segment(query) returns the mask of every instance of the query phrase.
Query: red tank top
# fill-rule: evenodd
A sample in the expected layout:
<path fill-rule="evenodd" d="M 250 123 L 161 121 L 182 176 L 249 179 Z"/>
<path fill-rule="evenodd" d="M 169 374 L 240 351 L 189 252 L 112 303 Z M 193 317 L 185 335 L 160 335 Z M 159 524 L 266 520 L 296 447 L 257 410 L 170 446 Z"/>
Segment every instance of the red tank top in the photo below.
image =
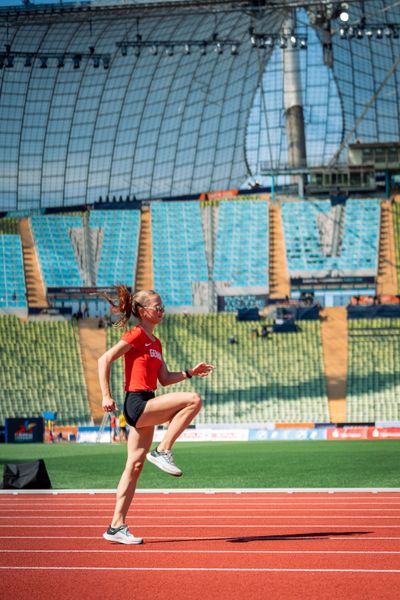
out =
<path fill-rule="evenodd" d="M 162 348 L 160 340 L 156 337 L 153 341 L 140 326 L 136 326 L 121 336 L 122 339 L 133 347 L 124 354 L 124 381 L 125 391 L 133 391 L 154 390 L 157 388 L 158 374 L 162 361 Z"/>

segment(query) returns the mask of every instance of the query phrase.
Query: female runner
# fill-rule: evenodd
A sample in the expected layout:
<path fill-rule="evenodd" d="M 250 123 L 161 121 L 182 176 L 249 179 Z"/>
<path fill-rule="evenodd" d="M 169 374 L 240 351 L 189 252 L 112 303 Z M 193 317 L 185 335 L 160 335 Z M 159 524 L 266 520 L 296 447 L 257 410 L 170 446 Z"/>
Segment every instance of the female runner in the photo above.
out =
<path fill-rule="evenodd" d="M 167 393 L 156 397 L 157 380 L 162 386 L 174 384 L 195 376 L 206 377 L 214 370 L 213 365 L 202 362 L 193 367 L 177 372 L 170 372 L 163 359 L 161 342 L 153 333 L 154 328 L 163 318 L 165 309 L 157 292 L 151 290 L 141 291 L 131 296 L 126 286 L 118 286 L 119 305 L 115 305 L 107 295 L 106 298 L 112 307 L 112 311 L 123 315 L 114 326 L 124 327 L 132 314 L 138 320 L 138 324 L 122 335 L 121 340 L 101 356 L 98 361 L 100 383 L 103 397 L 102 404 L 104 411 L 112 413 L 117 407 L 110 390 L 110 376 L 111 366 L 114 361 L 124 355 L 125 389 L 124 416 L 130 427 L 127 446 L 128 454 L 126 465 L 118 485 L 114 513 L 111 524 L 103 536 L 108 541 L 126 544 L 141 544 L 143 540 L 131 534 L 126 523 L 126 517 L 134 495 L 138 478 L 142 470 L 145 458 L 168 474 L 178 477 L 182 475 L 182 471 L 174 462 L 171 450 L 174 443 L 179 436 L 188 426 L 201 409 L 201 400 L 199 395 L 193 392 L 181 392 Z M 153 451 L 149 453 L 155 426 L 168 422 L 168 427 L 162 440 Z"/>

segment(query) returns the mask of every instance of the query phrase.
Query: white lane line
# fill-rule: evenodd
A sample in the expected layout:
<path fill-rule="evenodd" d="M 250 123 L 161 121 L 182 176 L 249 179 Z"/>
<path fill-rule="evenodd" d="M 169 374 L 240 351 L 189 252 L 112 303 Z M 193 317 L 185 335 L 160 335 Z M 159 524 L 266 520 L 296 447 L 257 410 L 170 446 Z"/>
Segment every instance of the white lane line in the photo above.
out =
<path fill-rule="evenodd" d="M 400 499 L 400 493 L 392 496 L 375 494 L 361 496 L 349 495 L 322 494 L 306 495 L 289 494 L 276 496 L 244 493 L 237 494 L 233 496 L 213 494 L 192 494 L 188 496 L 169 494 L 156 495 L 140 493 L 137 489 L 135 498 L 141 502 L 145 502 L 157 500 L 163 503 L 218 503 L 232 503 L 236 504 L 245 502 L 257 504 L 261 503 L 272 504 L 276 502 L 291 503 L 328 503 L 332 504 L 341 503 L 374 503 L 379 504 L 393 501 L 397 504 Z M 59 504 L 96 503 L 108 502 L 113 503 L 117 491 L 104 497 L 92 494 L 82 494 L 77 497 L 64 495 L 55 491 L 52 495 L 47 494 L 41 498 L 41 492 L 29 495 L 23 494 L 24 490 L 0 496 L 0 505 L 7 505 L 16 501 L 29 504 L 55 503 Z"/>
<path fill-rule="evenodd" d="M 109 549 L 23 549 L 13 549 L 1 550 L 1 553 L 16 554 L 32 554 L 39 553 L 46 554 L 60 553 L 64 554 L 87 553 L 113 553 L 117 552 L 124 553 L 128 552 L 158 554 L 244 554 L 300 554 L 331 554 L 335 555 L 350 554 L 369 554 L 378 555 L 382 554 L 395 555 L 400 554 L 400 551 L 328 551 L 307 550 L 305 551 L 297 550 L 235 550 L 231 549 L 227 550 L 195 550 L 179 549 L 173 550 L 169 549 L 165 550 L 159 550 L 155 549 L 150 550 L 139 547 L 135 549 L 123 547 L 118 548 L 114 547 Z"/>
<path fill-rule="evenodd" d="M 399 513 L 398 517 L 400 518 L 400 509 L 384 508 L 336 508 L 332 507 L 328 508 L 316 508 L 312 507 L 308 508 L 281 508 L 275 507 L 273 508 L 249 508 L 249 512 L 284 512 L 299 511 L 304 512 L 308 511 L 319 512 L 344 512 L 355 511 L 395 512 Z M 46 509 L 46 513 L 54 512 L 58 513 L 75 512 L 97 512 L 104 509 L 103 505 L 98 508 L 70 509 Z M 205 512 L 238 512 L 243 511 L 243 507 L 237 508 L 202 508 L 196 507 L 196 511 Z M 4 512 L 8 514 L 13 513 L 29 513 L 37 511 L 37 508 L 33 509 L 17 508 L 13 507 L 9 509 L 0 509 L 0 512 Z M 142 512 L 160 512 L 155 508 L 145 508 L 134 504 L 132 509 L 136 508 Z M 179 508 L 171 509 L 170 507 L 164 507 L 164 509 L 168 508 L 169 512 L 193 512 L 192 508 Z M 0 518 L 7 518 L 1 515 Z M 40 518 L 47 518 L 43 516 Z"/>
<path fill-rule="evenodd" d="M 330 540 L 335 542 L 346 541 L 371 541 L 378 540 L 382 541 L 391 540 L 400 540 L 400 536 L 369 536 L 358 537 L 350 535 L 349 537 L 342 537 L 339 531 L 336 535 L 334 532 L 331 536 L 327 536 L 316 533 L 314 538 L 310 537 L 310 534 L 302 536 L 301 534 L 290 534 L 296 537 L 289 537 L 285 539 L 285 534 L 275 534 L 269 539 L 265 537 L 261 541 L 280 541 L 295 542 L 299 540 L 320 541 Z M 95 540 L 99 541 L 103 537 L 99 536 L 25 536 L 0 536 L 0 539 L 21 540 Z M 167 540 L 173 542 L 182 540 L 199 541 L 227 541 L 227 536 L 149 536 L 145 535 L 146 540 L 154 540 L 158 541 Z"/>
<path fill-rule="evenodd" d="M 371 496 L 378 497 L 382 495 L 386 498 L 399 498 L 400 488 L 395 487 L 381 488 L 332 488 L 324 487 L 322 488 L 208 488 L 184 488 L 180 489 L 172 488 L 157 489 L 149 488 L 137 489 L 135 493 L 156 497 L 167 500 L 168 497 L 193 498 L 193 496 L 216 496 L 231 499 L 243 495 L 251 496 L 255 498 L 265 496 L 265 498 L 281 498 L 288 495 L 295 497 L 319 496 L 336 495 L 337 498 L 366 498 Z M 116 489 L 84 489 L 80 489 L 20 490 L 0 489 L 0 495 L 6 498 L 10 496 L 61 496 L 65 495 L 94 497 L 116 495 Z"/>
<path fill-rule="evenodd" d="M 199 500 L 186 499 L 186 501 L 172 500 L 161 503 L 156 503 L 164 508 L 175 507 L 179 508 L 182 507 L 194 508 L 199 507 L 227 507 L 238 508 L 242 507 L 267 508 L 313 507 L 318 508 L 336 509 L 351 507 L 356 509 L 369 507 L 378 509 L 387 507 L 389 509 L 397 510 L 400 506 L 400 502 L 386 501 L 383 500 L 379 502 L 369 501 L 325 501 L 321 502 L 301 501 L 291 500 L 286 502 L 279 500 L 269 502 L 259 501 L 243 501 L 239 497 L 237 501 L 232 501 L 220 500 L 215 498 L 211 500 L 207 498 L 207 501 Z M 112 507 L 116 504 L 114 500 L 101 501 L 73 502 L 59 502 L 55 499 L 43 501 L 30 502 L 14 497 L 12 501 L 4 503 L 0 503 L 0 512 L 12 508 L 35 508 L 42 507 L 58 509 L 65 508 L 85 507 L 93 509 L 104 507 Z M 155 498 L 145 498 L 135 496 L 134 500 L 136 505 L 142 507 L 147 507 L 153 505 Z"/>
<path fill-rule="evenodd" d="M 272 528 L 285 529 L 291 528 L 300 529 L 314 529 L 317 527 L 327 527 L 327 525 L 316 524 L 312 525 L 303 524 L 293 525 L 282 524 L 278 525 L 265 524 L 251 525 L 239 525 L 235 523 L 230 525 L 211 524 L 200 524 L 196 523 L 189 525 L 175 525 L 171 524 L 157 525 L 150 525 L 146 524 L 140 525 L 141 528 L 170 529 L 174 528 L 183 529 L 193 529 L 204 528 L 208 529 L 223 528 L 231 529 L 235 530 L 239 528 L 244 529 L 274 529 Z M 44 524 L 40 525 L 28 525 L 26 524 L 18 525 L 9 524 L 1 526 L 0 524 L 0 529 L 20 528 L 29 529 L 37 528 L 44 529 L 53 529 L 57 528 L 68 529 L 77 528 L 82 529 L 95 528 L 99 529 L 104 526 L 104 522 L 102 525 L 75 525 L 71 524 L 63 525 L 48 525 Z M 367 524 L 351 524 L 345 523 L 343 524 L 331 525 L 330 528 L 338 528 L 359 529 L 360 527 L 380 529 L 393 529 L 400 528 L 400 525 L 386 525 L 366 523 Z M 135 527 L 139 526 L 136 522 Z"/>
<path fill-rule="evenodd" d="M 312 569 L 290 568 L 220 568 L 213 567 L 209 568 L 202 568 L 196 567 L 192 568 L 176 567 L 112 567 L 112 572 L 120 571 L 123 572 L 286 572 L 309 573 L 324 573 L 328 572 L 341 573 L 400 573 L 400 569 L 336 569 L 332 568 L 324 569 L 318 568 Z M 110 571 L 110 567 L 72 566 L 0 566 L 1 570 L 15 570 L 30 571 L 34 570 L 49 571 L 53 570 L 58 571 Z"/>
<path fill-rule="evenodd" d="M 261 520 L 271 519 L 275 520 L 280 519 L 330 519 L 384 519 L 399 520 L 400 516 L 357 515 L 352 516 L 346 515 L 335 516 L 330 514 L 325 516 L 303 515 L 285 516 L 287 515 L 259 515 L 261 516 L 239 514 L 233 516 L 219 515 L 220 520 L 237 519 L 263 519 Z M 192 515 L 188 516 L 180 515 L 173 516 L 165 515 L 161 516 L 155 515 L 149 516 L 138 514 L 132 512 L 132 517 L 136 519 L 145 520 L 161 520 L 204 519 L 209 519 L 213 516 L 203 515 Z M 26 516 L 18 515 L 11 517 L 15 520 L 23 520 L 34 519 L 35 521 L 41 519 L 47 520 L 54 519 L 60 520 L 60 516 L 40 515 L 32 515 Z M 108 519 L 109 515 L 84 516 L 80 515 L 63 516 L 61 520 L 94 519 Z M 0 519 L 5 519 L 9 520 L 10 516 L 0 516 Z"/>
<path fill-rule="evenodd" d="M 368 506 L 375 505 L 379 507 L 386 506 L 399 506 L 400 502 L 387 502 L 382 499 L 382 502 L 369 501 L 363 502 L 341 501 L 337 501 L 333 498 L 324 502 L 310 500 L 306 502 L 302 502 L 292 499 L 268 502 L 253 500 L 255 501 L 243 501 L 239 496 L 235 502 L 220 501 L 213 498 L 205 498 L 204 500 L 192 499 L 181 500 L 179 499 L 171 499 L 168 503 L 168 507 L 173 506 L 184 506 L 188 505 L 209 506 L 211 507 L 216 506 L 264 506 L 281 507 L 292 506 L 321 506 L 334 507 L 338 505 L 343 505 Z M 101 507 L 106 506 L 114 507 L 115 501 L 105 502 L 96 498 L 96 502 L 89 500 L 86 502 L 60 502 L 55 499 L 51 502 L 30 501 L 25 503 L 24 500 L 17 500 L 14 498 L 8 502 L 0 502 L 0 506 L 8 507 L 17 505 L 22 507 L 41 506 L 39 507 L 66 506 L 84 506 L 89 507 L 97 504 Z M 146 506 L 154 501 L 154 497 L 146 499 L 135 496 L 135 504 L 142 506 Z"/>

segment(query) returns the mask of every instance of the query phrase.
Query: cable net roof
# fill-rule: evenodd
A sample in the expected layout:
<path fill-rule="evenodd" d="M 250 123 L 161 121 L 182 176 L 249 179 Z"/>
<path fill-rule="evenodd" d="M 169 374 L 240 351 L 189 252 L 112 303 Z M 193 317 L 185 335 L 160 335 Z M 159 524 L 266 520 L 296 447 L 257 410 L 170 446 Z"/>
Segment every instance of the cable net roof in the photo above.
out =
<path fill-rule="evenodd" d="M 288 145 L 285 122 L 283 71 L 284 50 L 277 43 L 271 48 L 254 48 L 250 41 L 249 28 L 279 36 L 289 13 L 280 7 L 255 14 L 246 10 L 185 12 L 171 7 L 169 14 L 151 11 L 140 16 L 126 5 L 123 10 L 82 12 L 78 10 L 30 14 L 7 19 L 0 14 L 0 32 L 4 66 L 0 72 L 0 210 L 17 210 L 92 203 L 102 196 L 135 196 L 139 199 L 164 197 L 239 187 L 262 169 L 284 167 L 288 161 Z M 341 39 L 337 19 L 331 19 L 331 64 L 326 62 L 325 25 L 316 14 L 314 4 L 296 12 L 296 31 L 306 34 L 309 48 L 298 51 L 308 166 L 346 159 L 347 143 L 354 141 L 395 141 L 399 139 L 399 74 L 395 61 L 400 54 L 399 39 L 394 37 Z M 350 2 L 352 24 L 400 23 L 400 6 L 387 1 Z M 136 52 L 131 45 L 123 56 L 121 42 L 135 40 L 138 32 L 149 45 Z M 216 49 L 216 41 L 223 40 L 222 54 Z M 232 53 L 232 42 L 238 43 L 237 53 Z M 186 42 L 191 44 L 189 54 L 183 50 Z M 203 55 L 200 43 L 208 41 Z M 73 56 L 82 56 L 77 67 Z"/>

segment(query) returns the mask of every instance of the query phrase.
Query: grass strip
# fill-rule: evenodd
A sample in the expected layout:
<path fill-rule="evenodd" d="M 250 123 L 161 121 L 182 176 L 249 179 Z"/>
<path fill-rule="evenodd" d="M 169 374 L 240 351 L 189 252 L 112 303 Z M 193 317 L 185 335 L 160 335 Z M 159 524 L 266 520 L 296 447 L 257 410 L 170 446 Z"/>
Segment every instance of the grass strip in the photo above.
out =
<path fill-rule="evenodd" d="M 253 488 L 263 487 L 267 488 L 338 487 L 400 487 L 399 457 L 400 441 L 392 440 L 357 441 L 224 442 L 212 443 L 178 443 L 174 448 L 175 462 L 185 471 L 182 478 L 173 478 L 148 463 L 145 464 L 139 483 L 140 488 Z M 43 458 L 54 489 L 115 489 L 124 467 L 127 449 L 125 444 L 93 444 L 62 443 L 50 444 L 1 445 L 0 464 L 22 462 Z"/>

